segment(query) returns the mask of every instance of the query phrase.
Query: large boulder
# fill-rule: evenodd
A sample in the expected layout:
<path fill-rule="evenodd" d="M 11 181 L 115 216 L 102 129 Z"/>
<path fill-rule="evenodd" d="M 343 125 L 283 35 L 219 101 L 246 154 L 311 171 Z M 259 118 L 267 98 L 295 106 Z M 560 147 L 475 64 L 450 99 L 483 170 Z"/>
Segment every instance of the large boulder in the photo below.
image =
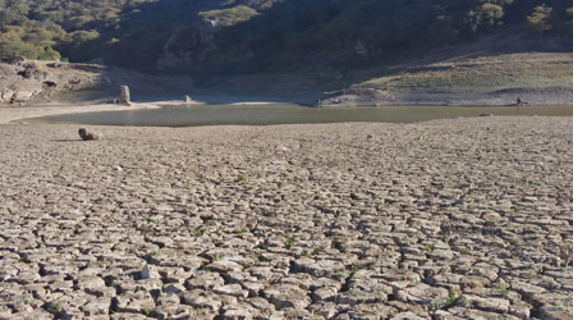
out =
<path fill-rule="evenodd" d="M 120 88 L 120 96 L 119 103 L 122 105 L 130 106 L 131 104 L 130 90 L 128 86 L 126 85 L 122 85 Z"/>
<path fill-rule="evenodd" d="M 80 128 L 78 132 L 80 136 L 83 141 L 100 140 L 102 136 L 102 134 L 98 132 L 91 130 L 86 129 L 84 128 Z"/>

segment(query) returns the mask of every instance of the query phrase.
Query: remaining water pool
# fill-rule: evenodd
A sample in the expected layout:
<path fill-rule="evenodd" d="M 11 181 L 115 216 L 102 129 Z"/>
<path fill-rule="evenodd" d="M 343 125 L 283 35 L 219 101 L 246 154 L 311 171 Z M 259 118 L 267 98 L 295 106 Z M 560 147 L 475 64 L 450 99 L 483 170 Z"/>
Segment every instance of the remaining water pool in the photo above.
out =
<path fill-rule="evenodd" d="M 157 126 L 179 127 L 184 126 L 227 125 L 261 125 L 315 123 L 368 122 L 407 123 L 436 119 L 459 117 L 474 117 L 484 113 L 509 116 L 515 115 L 540 116 L 572 116 L 573 112 L 572 106 L 539 106 L 517 107 L 457 107 L 415 106 L 314 108 L 285 104 L 275 104 L 271 105 L 210 105 L 188 106 L 170 106 L 159 109 L 86 113 L 51 116 L 35 119 L 34 121 L 54 123 L 70 123 L 100 125 Z"/>

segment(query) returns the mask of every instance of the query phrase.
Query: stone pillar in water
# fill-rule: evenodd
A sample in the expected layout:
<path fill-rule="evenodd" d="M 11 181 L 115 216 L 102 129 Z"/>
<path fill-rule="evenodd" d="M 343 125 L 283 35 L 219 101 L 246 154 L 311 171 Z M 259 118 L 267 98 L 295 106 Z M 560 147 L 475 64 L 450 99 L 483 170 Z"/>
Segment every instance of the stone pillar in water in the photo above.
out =
<path fill-rule="evenodd" d="M 122 85 L 120 88 L 120 97 L 119 104 L 129 106 L 131 105 L 130 94 L 130 90 L 128 86 L 126 85 Z"/>

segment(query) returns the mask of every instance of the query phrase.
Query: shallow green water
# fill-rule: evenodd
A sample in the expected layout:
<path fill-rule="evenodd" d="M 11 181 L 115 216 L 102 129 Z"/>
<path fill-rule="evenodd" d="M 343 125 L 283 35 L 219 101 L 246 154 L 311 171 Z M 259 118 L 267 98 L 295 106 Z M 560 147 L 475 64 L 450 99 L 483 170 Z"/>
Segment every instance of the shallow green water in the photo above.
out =
<path fill-rule="evenodd" d="M 457 107 L 415 106 L 314 108 L 283 104 L 272 105 L 212 105 L 190 106 L 173 106 L 152 110 L 143 110 L 89 113 L 62 115 L 39 118 L 34 121 L 57 123 L 71 123 L 101 125 L 156 126 L 178 127 L 183 126 L 224 125 L 257 125 L 319 123 L 363 122 L 406 123 L 437 119 L 460 117 L 476 117 L 483 113 L 490 113 L 494 115 L 563 116 L 572 116 L 574 109 L 570 106 L 548 106 L 508 107 Z"/>

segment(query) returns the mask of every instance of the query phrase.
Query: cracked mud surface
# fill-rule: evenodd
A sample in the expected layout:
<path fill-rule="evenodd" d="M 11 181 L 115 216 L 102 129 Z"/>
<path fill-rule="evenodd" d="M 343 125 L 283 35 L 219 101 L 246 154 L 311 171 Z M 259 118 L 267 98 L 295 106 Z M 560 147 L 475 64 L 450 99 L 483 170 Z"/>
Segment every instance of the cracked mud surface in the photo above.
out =
<path fill-rule="evenodd" d="M 0 125 L 0 319 L 146 319 L 571 319 L 573 287 L 572 264 L 572 118 L 502 117 L 434 121 L 409 125 L 369 124 L 303 125 L 259 127 L 153 128 L 93 127 L 104 134 L 103 141 L 79 142 L 76 125 Z"/>

